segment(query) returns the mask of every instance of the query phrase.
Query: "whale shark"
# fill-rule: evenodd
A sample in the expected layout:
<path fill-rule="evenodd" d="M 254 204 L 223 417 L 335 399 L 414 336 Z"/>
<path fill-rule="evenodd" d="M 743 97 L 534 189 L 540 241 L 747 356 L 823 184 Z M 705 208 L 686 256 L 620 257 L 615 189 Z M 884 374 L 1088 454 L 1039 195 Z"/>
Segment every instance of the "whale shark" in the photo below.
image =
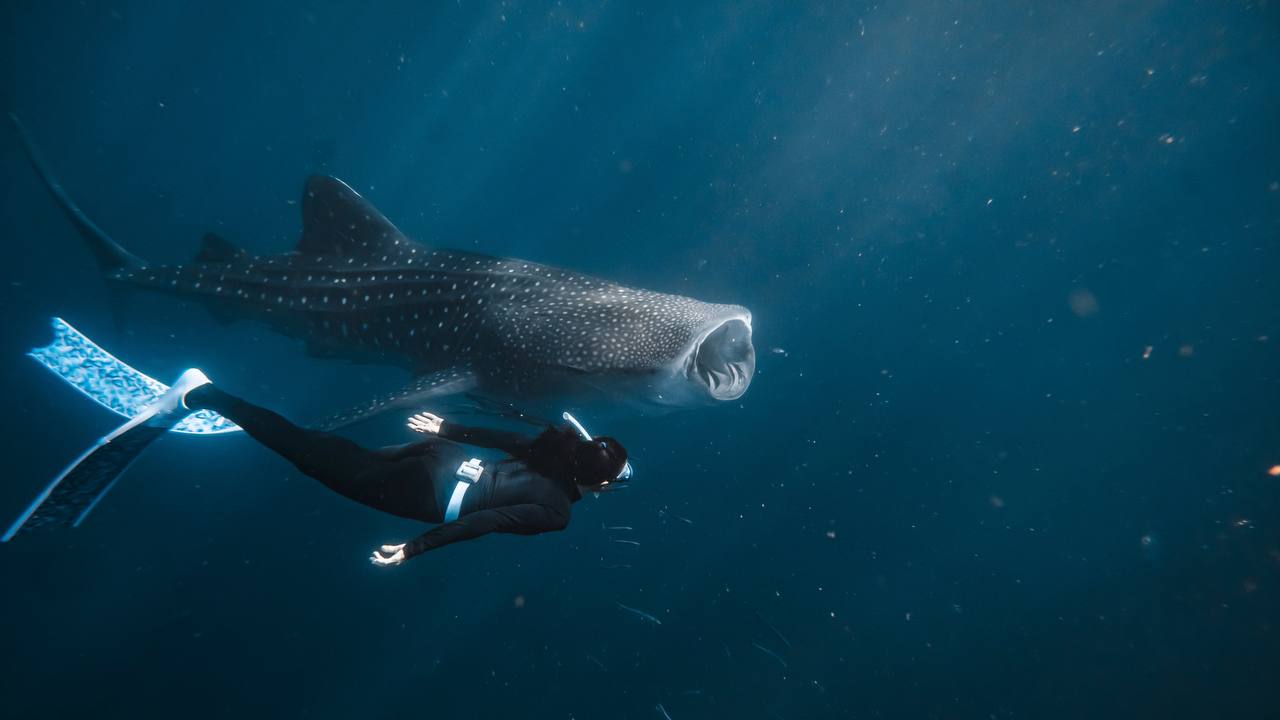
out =
<path fill-rule="evenodd" d="M 388 410 L 468 395 L 521 407 L 620 405 L 640 410 L 666 410 L 734 401 L 746 392 L 756 371 L 751 312 L 741 305 L 709 303 L 687 297 L 631 287 L 573 271 L 531 261 L 428 246 L 407 237 L 370 202 L 338 178 L 319 174 L 306 180 L 301 202 L 301 235 L 293 252 L 259 257 L 217 235 L 206 234 L 192 262 L 174 265 L 154 264 L 135 256 L 100 229 L 64 191 L 17 118 L 11 116 L 31 163 L 112 286 L 158 292 L 204 304 L 220 321 L 254 320 L 303 343 L 311 356 L 402 367 L 412 375 L 408 384 L 316 423 L 330 429 L 365 420 Z"/>

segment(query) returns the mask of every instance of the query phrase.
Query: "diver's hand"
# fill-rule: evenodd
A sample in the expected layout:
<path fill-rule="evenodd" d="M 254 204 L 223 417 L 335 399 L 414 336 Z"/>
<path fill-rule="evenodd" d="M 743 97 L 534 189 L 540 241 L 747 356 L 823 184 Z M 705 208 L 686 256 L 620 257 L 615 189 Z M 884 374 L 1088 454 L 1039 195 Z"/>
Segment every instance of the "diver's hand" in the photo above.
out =
<path fill-rule="evenodd" d="M 442 424 L 443 418 L 428 412 L 424 412 L 412 416 L 408 422 L 408 427 L 413 430 L 420 433 L 424 433 L 439 434 Z"/>
<path fill-rule="evenodd" d="M 404 551 L 405 543 L 394 545 L 386 544 L 374 550 L 369 559 L 372 564 L 379 566 L 391 566 L 398 565 L 404 562 L 406 558 Z"/>

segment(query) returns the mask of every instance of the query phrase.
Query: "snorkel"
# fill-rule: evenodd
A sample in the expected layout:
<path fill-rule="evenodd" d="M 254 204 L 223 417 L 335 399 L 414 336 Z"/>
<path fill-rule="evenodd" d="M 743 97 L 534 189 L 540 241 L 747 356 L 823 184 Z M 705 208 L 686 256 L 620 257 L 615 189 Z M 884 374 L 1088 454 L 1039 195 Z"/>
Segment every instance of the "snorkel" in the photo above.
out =
<path fill-rule="evenodd" d="M 589 442 L 593 442 L 594 438 L 576 418 L 567 411 L 563 411 L 561 417 L 574 428 L 585 441 Z M 633 474 L 633 469 L 628 459 L 623 466 L 614 480 L 629 480 Z M 612 486 L 620 489 L 622 486 Z"/>

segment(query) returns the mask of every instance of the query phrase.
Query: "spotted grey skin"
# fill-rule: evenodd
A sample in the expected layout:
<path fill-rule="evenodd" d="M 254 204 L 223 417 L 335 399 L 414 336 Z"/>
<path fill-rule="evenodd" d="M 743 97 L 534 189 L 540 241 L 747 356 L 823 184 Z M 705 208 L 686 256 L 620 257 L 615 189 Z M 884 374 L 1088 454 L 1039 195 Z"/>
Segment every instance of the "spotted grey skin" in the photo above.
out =
<path fill-rule="evenodd" d="M 745 392 L 755 371 L 750 312 L 741 306 L 706 303 L 686 297 L 638 289 L 533 262 L 428 247 L 409 239 L 366 200 L 336 178 L 316 175 L 307 181 L 301 206 L 303 231 L 295 253 L 255 258 L 219 237 L 208 235 L 194 261 L 184 265 L 149 265 L 126 252 L 89 221 L 58 186 L 28 141 L 32 161 L 113 282 L 198 300 L 224 319 L 260 319 L 281 333 L 304 340 L 311 355 L 398 365 L 415 376 L 408 387 L 333 418 L 325 424 L 336 427 L 389 409 L 468 391 L 527 406 L 532 402 L 587 403 L 598 400 L 647 407 L 678 407 L 736 399 Z"/>

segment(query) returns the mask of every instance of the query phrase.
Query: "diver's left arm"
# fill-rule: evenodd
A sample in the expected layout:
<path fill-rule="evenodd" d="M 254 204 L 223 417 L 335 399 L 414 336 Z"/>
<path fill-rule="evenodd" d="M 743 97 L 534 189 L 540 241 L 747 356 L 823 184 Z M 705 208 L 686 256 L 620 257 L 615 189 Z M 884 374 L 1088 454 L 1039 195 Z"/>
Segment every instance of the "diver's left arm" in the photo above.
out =
<path fill-rule="evenodd" d="M 408 543 L 400 545 L 384 545 L 370 557 L 371 562 L 380 565 L 395 565 L 424 552 L 437 549 L 453 543 L 469 540 L 491 533 L 503 533 L 531 535 L 564 529 L 568 523 L 568 517 L 555 510 L 542 504 L 521 504 L 481 510 L 436 527 Z"/>

